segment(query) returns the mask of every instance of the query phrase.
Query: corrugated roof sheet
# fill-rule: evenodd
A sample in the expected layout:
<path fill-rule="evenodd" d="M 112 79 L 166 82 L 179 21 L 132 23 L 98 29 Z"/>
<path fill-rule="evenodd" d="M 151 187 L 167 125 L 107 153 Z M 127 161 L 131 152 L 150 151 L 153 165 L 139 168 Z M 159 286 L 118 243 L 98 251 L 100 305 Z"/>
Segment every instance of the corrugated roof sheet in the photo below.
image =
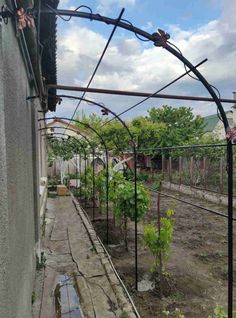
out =
<path fill-rule="evenodd" d="M 214 115 L 211 115 L 204 117 L 204 122 L 206 126 L 205 125 L 204 131 L 207 132 L 212 132 L 215 128 L 217 124 L 220 120 L 217 114 L 212 114 Z M 233 112 L 230 110 L 231 111 L 226 111 L 226 116 L 229 113 Z"/>
<path fill-rule="evenodd" d="M 215 115 L 212 115 L 204 117 L 204 123 L 207 125 L 204 127 L 204 131 L 207 132 L 212 132 L 216 126 L 219 120 L 219 118 L 217 114 L 213 114 Z"/>
<path fill-rule="evenodd" d="M 57 76 L 56 55 L 57 45 L 56 34 L 57 22 L 56 24 L 57 17 L 52 14 L 41 14 L 40 35 L 40 41 L 43 46 L 42 55 L 42 74 L 45 79 L 45 84 L 57 84 Z M 56 107 L 56 99 L 55 97 L 56 93 L 56 89 L 51 88 L 48 93 L 49 94 L 48 101 L 48 107 L 50 111 L 55 111 Z M 58 5 L 59 1 L 57 0 L 42 0 L 41 5 L 43 8 L 47 4 L 56 9 Z"/>

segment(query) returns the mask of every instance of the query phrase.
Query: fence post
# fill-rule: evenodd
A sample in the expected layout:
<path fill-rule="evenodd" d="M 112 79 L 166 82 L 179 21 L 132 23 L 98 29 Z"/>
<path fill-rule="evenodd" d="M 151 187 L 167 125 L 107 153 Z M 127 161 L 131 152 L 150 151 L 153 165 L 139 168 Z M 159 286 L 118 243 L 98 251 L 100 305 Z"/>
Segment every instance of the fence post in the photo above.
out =
<path fill-rule="evenodd" d="M 179 156 L 179 185 L 181 185 L 182 181 L 182 156 Z"/>
<path fill-rule="evenodd" d="M 165 157 L 163 153 L 162 156 L 162 174 L 164 180 L 165 168 Z"/>
<path fill-rule="evenodd" d="M 204 157 L 203 160 L 203 175 L 204 187 L 206 190 L 206 157 Z"/>
<path fill-rule="evenodd" d="M 193 184 L 193 156 L 191 156 L 190 159 L 190 185 L 192 188 Z"/>
<path fill-rule="evenodd" d="M 169 160 L 169 182 L 173 181 L 172 180 L 172 159 L 170 155 Z"/>

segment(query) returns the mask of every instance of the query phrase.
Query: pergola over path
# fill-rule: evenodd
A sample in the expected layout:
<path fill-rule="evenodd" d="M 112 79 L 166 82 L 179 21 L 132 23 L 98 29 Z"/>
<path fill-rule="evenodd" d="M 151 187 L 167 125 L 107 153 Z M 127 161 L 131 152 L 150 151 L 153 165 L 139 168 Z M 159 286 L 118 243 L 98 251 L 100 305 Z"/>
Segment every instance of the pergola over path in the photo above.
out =
<path fill-rule="evenodd" d="M 169 41 L 170 37 L 169 34 L 159 29 L 158 31 L 151 34 L 136 27 L 129 21 L 122 19 L 124 8 L 117 19 L 102 16 L 99 14 L 94 14 L 90 8 L 86 6 L 81 6 L 74 10 L 61 10 L 55 9 L 47 4 L 39 10 L 34 8 L 25 11 L 25 15 L 31 18 L 35 16 L 40 17 L 40 14 L 58 16 L 68 20 L 72 17 L 75 17 L 87 19 L 91 21 L 97 21 L 109 25 L 113 25 L 114 27 L 102 54 L 94 71 L 86 88 L 84 88 L 84 92 L 81 99 L 82 100 L 92 81 L 100 64 L 110 42 L 117 27 L 127 30 L 133 33 L 141 40 L 153 42 L 154 46 L 161 48 L 174 56 L 186 66 L 189 70 L 179 77 L 152 94 L 145 97 L 145 99 L 112 118 L 111 120 L 118 117 L 125 112 L 139 105 L 144 101 L 156 95 L 161 91 L 175 82 L 190 72 L 194 74 L 196 78 L 202 83 L 210 95 L 211 99 L 216 105 L 219 113 L 224 125 L 227 145 L 227 161 L 228 183 L 228 318 L 233 318 L 233 162 L 232 141 L 233 143 L 236 135 L 234 130 L 230 129 L 227 117 L 221 102 L 222 102 L 215 92 L 215 88 L 210 85 L 203 75 L 196 68 L 207 60 L 205 60 L 195 66 L 184 56 L 178 48 Z M 17 14 L 17 10 L 13 11 L 6 8 L 0 12 L 0 14 L 5 20 L 9 17 L 13 17 L 20 22 L 21 15 Z M 50 85 L 50 82 L 48 87 L 64 89 L 60 86 Z M 81 100 L 77 106 L 71 119 L 73 122 L 73 118 L 80 104 Z M 84 8 L 90 12 L 87 12 L 78 11 L 83 8 Z M 55 98 L 55 102 L 57 100 L 57 96 L 50 96 L 50 98 Z M 182 99 L 180 95 L 178 99 Z M 74 90 L 79 90 L 75 88 Z"/>

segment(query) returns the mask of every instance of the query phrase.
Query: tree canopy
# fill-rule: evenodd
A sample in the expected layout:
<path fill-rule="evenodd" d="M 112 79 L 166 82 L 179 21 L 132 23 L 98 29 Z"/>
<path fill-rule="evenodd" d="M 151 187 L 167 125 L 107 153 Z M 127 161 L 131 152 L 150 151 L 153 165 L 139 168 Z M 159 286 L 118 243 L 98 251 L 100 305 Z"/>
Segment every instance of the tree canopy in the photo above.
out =
<path fill-rule="evenodd" d="M 160 108 L 154 107 L 149 110 L 147 117 L 136 117 L 126 123 L 130 130 L 139 149 L 144 151 L 147 154 L 151 152 L 150 149 L 160 147 L 167 147 L 183 145 L 190 143 L 196 143 L 196 141 L 204 135 L 204 119 L 200 116 L 194 116 L 191 107 L 180 107 L 176 108 L 165 105 Z M 109 119 L 109 117 L 99 116 L 93 113 L 87 116 L 83 112 L 78 114 L 77 119 L 91 126 L 98 131 L 104 139 L 109 150 L 111 150 L 118 153 L 119 152 L 131 149 L 130 136 L 121 123 L 116 120 L 106 123 Z M 97 145 L 101 144 L 101 140 L 90 130 L 92 137 Z M 76 125 L 84 129 L 80 124 Z"/>

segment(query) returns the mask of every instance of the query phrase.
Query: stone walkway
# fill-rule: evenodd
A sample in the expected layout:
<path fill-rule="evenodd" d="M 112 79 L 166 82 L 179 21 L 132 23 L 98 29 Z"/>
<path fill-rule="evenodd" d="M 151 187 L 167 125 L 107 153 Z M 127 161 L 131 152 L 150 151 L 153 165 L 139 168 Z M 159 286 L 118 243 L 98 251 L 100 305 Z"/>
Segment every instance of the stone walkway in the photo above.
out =
<path fill-rule="evenodd" d="M 130 302 L 113 271 L 108 259 L 101 246 L 91 225 L 78 204 L 74 205 L 70 196 L 66 197 L 58 197 L 54 199 L 48 199 L 46 217 L 45 237 L 42 243 L 46 258 L 46 266 L 44 274 L 44 278 L 41 307 L 39 314 L 34 317 L 46 318 L 59 317 L 90 318 L 101 318 L 126 317 L 133 318 L 137 317 L 133 310 Z"/>

